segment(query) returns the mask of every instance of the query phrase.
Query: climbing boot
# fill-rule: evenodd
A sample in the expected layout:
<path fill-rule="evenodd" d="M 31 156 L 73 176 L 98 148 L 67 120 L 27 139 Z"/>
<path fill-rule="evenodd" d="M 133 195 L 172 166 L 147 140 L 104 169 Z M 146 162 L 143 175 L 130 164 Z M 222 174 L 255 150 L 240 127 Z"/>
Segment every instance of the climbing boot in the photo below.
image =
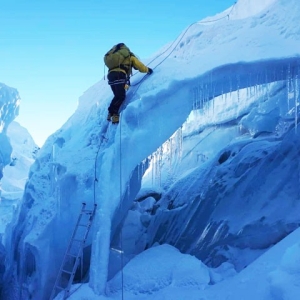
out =
<path fill-rule="evenodd" d="M 113 124 L 115 124 L 119 123 L 119 115 L 117 114 L 113 114 L 111 118 Z"/>

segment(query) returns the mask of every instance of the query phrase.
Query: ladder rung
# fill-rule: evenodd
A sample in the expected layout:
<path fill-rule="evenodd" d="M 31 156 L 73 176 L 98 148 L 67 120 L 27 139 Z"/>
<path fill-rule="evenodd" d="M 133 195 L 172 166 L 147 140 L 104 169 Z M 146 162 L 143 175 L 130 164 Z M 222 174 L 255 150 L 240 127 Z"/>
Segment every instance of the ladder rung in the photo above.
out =
<path fill-rule="evenodd" d="M 83 240 L 75 239 L 72 240 L 75 242 L 83 243 Z"/>
<path fill-rule="evenodd" d="M 67 252 L 66 256 L 71 256 L 69 257 L 77 258 L 77 255 L 72 254 L 68 253 Z"/>
<path fill-rule="evenodd" d="M 73 274 L 73 271 L 68 271 L 63 269 L 62 272 L 65 273 L 69 274 Z"/>
<path fill-rule="evenodd" d="M 91 210 L 82 210 L 82 213 L 91 214 L 94 212 Z"/>
<path fill-rule="evenodd" d="M 58 289 L 63 290 L 66 289 L 60 286 L 57 286 L 54 288 Z"/>
<path fill-rule="evenodd" d="M 78 224 L 78 226 L 83 227 L 89 227 L 89 224 Z"/>

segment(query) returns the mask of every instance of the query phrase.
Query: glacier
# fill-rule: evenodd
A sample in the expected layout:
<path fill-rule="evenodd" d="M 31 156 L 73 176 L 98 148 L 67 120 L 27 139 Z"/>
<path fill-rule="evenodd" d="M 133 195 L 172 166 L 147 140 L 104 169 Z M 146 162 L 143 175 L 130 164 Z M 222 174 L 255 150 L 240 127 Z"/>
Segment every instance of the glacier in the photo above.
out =
<path fill-rule="evenodd" d="M 3 177 L 4 167 L 10 164 L 11 162 L 12 146 L 9 138 L 7 132 L 10 124 L 19 113 L 19 109 L 20 99 L 19 94 L 17 90 L 2 83 L 0 83 L 0 181 Z M 3 190 L 2 186 L 0 186 L 0 249 L 0 287 L 3 283 L 3 277 L 5 268 L 5 264 L 6 250 L 4 246 L 3 237 L 6 225 L 10 219 L 5 212 L 6 211 L 6 207 Z M 11 208 L 9 206 L 9 211 Z"/>
<path fill-rule="evenodd" d="M 20 98 L 17 90 L 13 88 L 9 87 L 2 83 L 0 83 L 0 140 L 1 144 L 0 153 L 0 180 L 3 175 L 3 170 L 4 166 L 10 163 L 10 155 L 12 150 L 6 134 L 7 128 L 10 123 L 15 119 L 19 112 L 19 106 Z"/>
<path fill-rule="evenodd" d="M 160 50 L 148 63 L 155 72 L 150 76 L 135 74 L 122 111 L 120 124 L 116 126 L 107 123 L 105 116 L 112 93 L 105 80 L 98 82 L 81 96 L 76 112 L 61 128 L 47 139 L 31 168 L 21 204 L 15 217 L 8 229 L 5 242 L 6 254 L 4 282 L 1 297 L 5 299 L 48 299 L 83 202 L 89 206 L 98 205 L 96 218 L 84 249 L 81 275 L 77 274 L 71 299 L 109 299 L 125 293 L 131 299 L 184 299 L 183 292 L 191 299 L 199 299 L 199 293 L 208 299 L 241 299 L 241 293 L 247 299 L 282 299 L 289 293 L 292 300 L 299 291 L 290 276 L 300 273 L 299 267 L 291 267 L 291 261 L 297 259 L 297 244 L 299 221 L 299 82 L 300 64 L 299 47 L 300 29 L 298 24 L 300 5 L 296 0 L 269 0 L 259 1 L 239 0 L 234 6 L 217 15 L 192 24 L 174 42 Z M 267 256 L 271 251 L 279 263 L 271 263 Z M 226 290 L 225 286 L 235 287 L 237 281 L 242 283 L 240 288 Z M 258 283 L 251 270 L 260 274 Z M 290 248 L 284 252 L 281 242 Z M 268 268 L 262 267 L 268 260 Z M 248 291 L 245 282 L 249 283 Z"/>
<path fill-rule="evenodd" d="M 3 170 L 3 176 L 1 180 L 1 196 L 0 209 L 1 213 L 0 232 L 2 235 L 5 231 L 6 226 L 11 220 L 19 201 L 22 199 L 25 186 L 28 178 L 28 174 L 30 167 L 34 161 L 39 148 L 35 143 L 28 131 L 16 121 L 12 121 L 7 127 L 6 134 L 12 149 L 10 156 L 10 163 L 5 166 Z"/>

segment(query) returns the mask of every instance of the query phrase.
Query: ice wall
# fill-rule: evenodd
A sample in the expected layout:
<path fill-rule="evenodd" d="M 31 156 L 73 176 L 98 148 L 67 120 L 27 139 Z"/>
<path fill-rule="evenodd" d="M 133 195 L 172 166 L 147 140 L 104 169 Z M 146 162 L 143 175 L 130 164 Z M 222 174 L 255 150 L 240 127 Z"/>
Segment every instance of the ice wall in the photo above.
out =
<path fill-rule="evenodd" d="M 20 99 L 17 90 L 9 87 L 2 83 L 0 83 L 0 146 L 0 180 L 2 176 L 3 167 L 10 162 L 11 147 L 8 140 L 6 135 L 6 131 L 8 126 L 14 119 L 18 115 L 19 109 L 19 103 Z"/>
<path fill-rule="evenodd" d="M 296 212 L 299 208 L 299 173 L 300 167 L 298 161 L 299 137 L 298 122 L 299 112 L 294 111 L 299 102 L 298 90 L 289 88 L 289 79 L 276 84 L 263 86 L 255 91 L 240 91 L 239 101 L 244 107 L 238 106 L 238 111 L 230 108 L 234 96 L 238 98 L 237 93 L 216 99 L 183 127 L 182 159 L 178 163 L 170 151 L 165 151 L 160 160 L 160 165 L 155 167 L 160 169 L 160 181 L 153 181 L 153 172 L 157 173 L 154 168 L 144 177 L 145 187 L 153 185 L 164 191 L 160 200 L 154 201 L 147 213 L 140 214 L 136 217 L 148 222 L 137 222 L 141 229 L 133 244 L 141 244 L 134 249 L 152 246 L 155 242 L 172 244 L 183 252 L 193 254 L 211 266 L 215 267 L 227 260 L 236 265 L 238 271 L 250 262 L 241 262 L 239 255 L 244 249 L 263 250 L 271 246 L 298 227 L 299 217 Z M 173 157 L 172 170 L 169 166 L 170 157 Z M 293 82 L 295 88 L 298 84 L 297 77 Z M 211 119 L 213 115 L 218 115 L 218 119 Z"/>
<path fill-rule="evenodd" d="M 7 136 L 7 128 L 14 118 L 18 115 L 20 98 L 18 93 L 16 89 L 9 87 L 2 83 L 0 83 L 0 181 L 3 176 L 3 168 L 11 162 L 11 155 L 12 149 L 11 145 Z M 5 269 L 4 265 L 5 257 L 6 253 L 3 245 L 2 236 L 4 229 L 4 227 L 0 219 L 0 290 L 3 283 L 3 277 Z M 1 204 L 1 184 L 0 186 L 0 206 Z"/>

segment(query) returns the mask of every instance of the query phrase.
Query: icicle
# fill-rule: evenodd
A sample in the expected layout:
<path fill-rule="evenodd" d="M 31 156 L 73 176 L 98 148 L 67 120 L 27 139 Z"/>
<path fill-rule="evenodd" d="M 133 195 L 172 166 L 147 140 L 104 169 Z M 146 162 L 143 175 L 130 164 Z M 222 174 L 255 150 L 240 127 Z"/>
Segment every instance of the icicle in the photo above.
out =
<path fill-rule="evenodd" d="M 138 172 L 137 177 L 139 181 L 140 181 L 142 177 L 143 173 L 141 171 L 142 167 L 142 163 L 140 163 L 139 167 L 138 165 L 137 174 Z"/>
<path fill-rule="evenodd" d="M 161 187 L 161 176 L 162 172 L 161 171 L 162 161 L 162 157 L 163 147 L 161 147 L 159 148 L 158 157 L 158 186 Z"/>
<path fill-rule="evenodd" d="M 239 104 L 240 102 L 240 78 L 238 74 L 237 76 L 237 80 L 236 78 L 237 84 L 237 100 Z"/>
<path fill-rule="evenodd" d="M 246 99 L 247 101 L 250 97 L 250 95 L 249 90 L 250 92 L 250 87 L 249 84 L 246 88 Z"/>
<path fill-rule="evenodd" d="M 146 170 L 146 168 L 147 158 L 142 161 L 141 170 L 142 176 L 145 174 Z"/>
<path fill-rule="evenodd" d="M 154 178 L 154 187 L 157 183 L 157 153 L 155 152 L 153 156 L 154 158 L 153 164 Z"/>
<path fill-rule="evenodd" d="M 152 153 L 151 157 L 151 161 L 152 173 L 151 171 L 152 179 L 152 186 L 156 185 L 155 184 L 155 157 Z"/>
<path fill-rule="evenodd" d="M 295 106 L 295 132 L 297 133 L 298 116 L 298 109 L 299 93 L 299 79 L 297 74 L 294 81 L 294 90 Z"/>
<path fill-rule="evenodd" d="M 155 156 L 155 185 L 159 184 L 158 183 L 158 175 L 159 169 L 158 164 L 159 166 L 158 158 L 158 154 L 156 151 Z"/>
<path fill-rule="evenodd" d="M 169 145 L 169 154 L 170 152 L 169 156 L 170 160 L 169 161 L 169 175 L 172 175 L 173 173 L 172 164 L 173 166 L 173 140 L 171 137 Z"/>
<path fill-rule="evenodd" d="M 192 98 L 193 100 L 192 109 L 195 110 L 195 105 L 196 93 L 194 87 L 192 90 Z"/>
<path fill-rule="evenodd" d="M 258 89 L 259 75 L 257 74 L 256 76 L 256 80 L 254 92 L 254 95 L 258 95 Z"/>
<path fill-rule="evenodd" d="M 264 93 L 265 97 L 265 101 L 269 101 L 270 97 L 270 93 L 269 88 L 270 85 L 268 83 L 264 85 L 264 89 L 265 89 Z"/>
<path fill-rule="evenodd" d="M 156 158 L 156 163 L 155 170 L 156 168 L 155 179 L 156 185 L 158 185 L 159 179 L 159 154 L 158 149 L 155 154 Z"/>
<path fill-rule="evenodd" d="M 201 84 L 197 89 L 197 109 L 201 108 L 203 105 L 202 101 L 203 87 Z"/>
<path fill-rule="evenodd" d="M 203 86 L 202 84 L 199 88 L 198 86 L 198 96 L 197 94 L 198 98 L 198 105 L 197 109 L 201 109 L 203 106 Z"/>
<path fill-rule="evenodd" d="M 202 107 L 203 104 L 201 102 L 202 86 L 200 85 L 198 86 L 197 86 L 192 89 L 193 99 L 193 110 L 196 110 Z"/>
<path fill-rule="evenodd" d="M 55 201 L 56 211 L 59 215 L 60 213 L 60 205 L 61 207 L 60 198 L 60 190 L 58 182 L 57 161 L 57 151 L 56 144 L 53 144 L 52 149 L 52 168 L 50 178 L 51 176 L 51 194 Z"/>
<path fill-rule="evenodd" d="M 213 122 L 214 114 L 214 108 L 215 98 L 213 98 L 210 102 L 209 117 Z"/>
<path fill-rule="evenodd" d="M 163 169 L 162 171 L 163 163 L 164 151 L 163 147 L 160 147 L 159 156 L 159 187 L 163 186 L 162 185 L 162 175 Z"/>
<path fill-rule="evenodd" d="M 153 173 L 152 184 L 155 186 L 160 186 L 161 182 L 161 154 L 163 145 L 156 150 L 156 152 L 152 155 L 153 159 Z"/>
<path fill-rule="evenodd" d="M 164 147 L 163 155 L 166 157 L 166 165 L 165 163 L 166 170 L 161 172 L 164 174 L 164 173 L 168 174 L 169 177 L 171 173 L 172 163 L 172 154 L 171 150 L 172 146 L 172 137 L 168 139 L 165 144 Z"/>
<path fill-rule="evenodd" d="M 287 100 L 288 110 L 289 112 L 291 108 L 290 107 L 290 99 L 291 83 L 291 75 L 290 66 L 289 66 L 287 71 L 286 80 L 287 84 L 286 82 L 287 88 Z"/>
<path fill-rule="evenodd" d="M 179 154 L 178 152 L 180 161 L 182 160 L 183 146 L 183 137 L 182 128 L 181 126 L 178 130 L 179 135 L 178 140 L 179 138 L 179 144 L 178 142 L 179 148 L 178 146 Z"/>
<path fill-rule="evenodd" d="M 270 98 L 270 84 L 268 82 L 268 75 L 266 72 L 265 78 L 265 82 L 266 82 L 265 86 L 265 90 L 264 95 L 266 95 L 266 100 L 267 102 Z"/>

